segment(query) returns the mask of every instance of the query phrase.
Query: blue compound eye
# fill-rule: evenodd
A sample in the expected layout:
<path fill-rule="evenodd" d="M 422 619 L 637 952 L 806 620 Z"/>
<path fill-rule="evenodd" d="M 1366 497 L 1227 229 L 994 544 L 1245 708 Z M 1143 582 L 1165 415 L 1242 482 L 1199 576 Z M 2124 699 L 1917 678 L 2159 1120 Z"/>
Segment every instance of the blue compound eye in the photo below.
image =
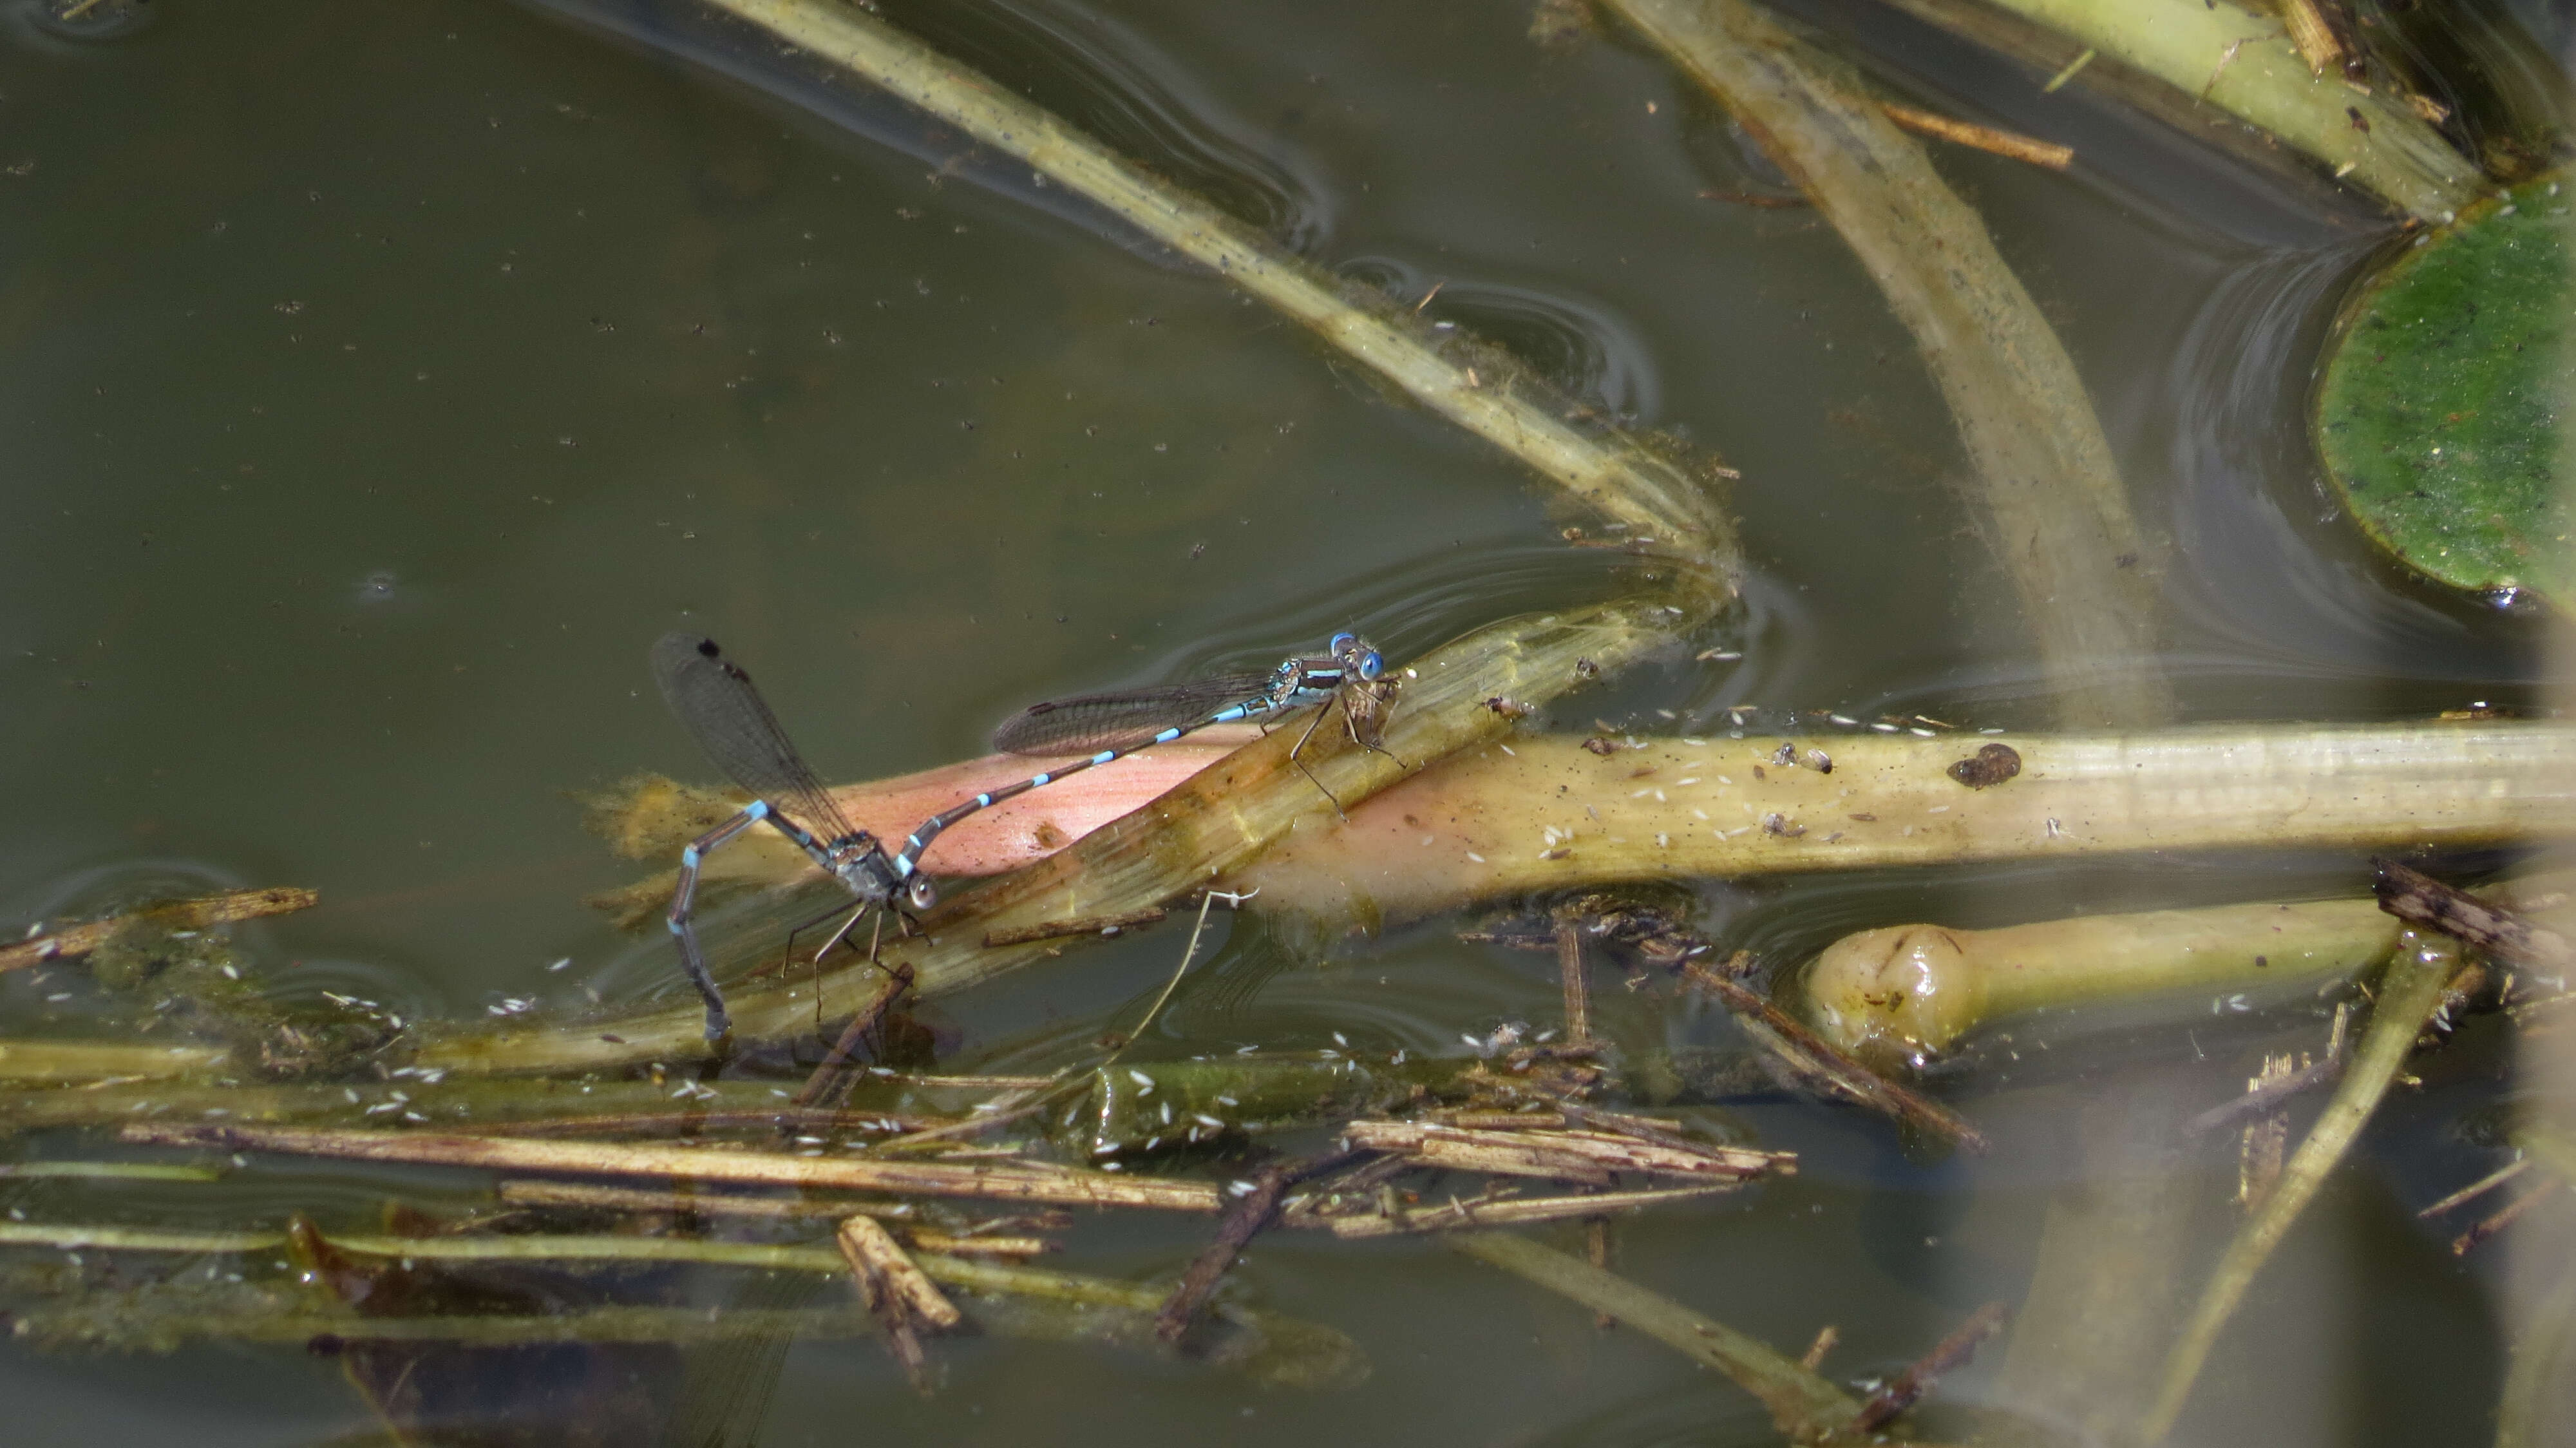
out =
<path fill-rule="evenodd" d="M 1341 632 L 1332 636 L 1328 642 L 1327 653 L 1338 654 L 1346 647 L 1356 642 L 1356 635 L 1349 632 Z"/>
<path fill-rule="evenodd" d="M 1362 681 L 1376 681 L 1383 671 L 1383 660 L 1379 653 L 1373 650 L 1362 655 L 1357 664 L 1357 671 Z"/>

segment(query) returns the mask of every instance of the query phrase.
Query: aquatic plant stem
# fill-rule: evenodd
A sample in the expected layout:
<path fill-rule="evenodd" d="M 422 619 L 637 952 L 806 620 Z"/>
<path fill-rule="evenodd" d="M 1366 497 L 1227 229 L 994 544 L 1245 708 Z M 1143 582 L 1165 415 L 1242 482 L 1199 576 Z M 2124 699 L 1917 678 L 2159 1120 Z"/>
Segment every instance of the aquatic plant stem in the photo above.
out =
<path fill-rule="evenodd" d="M 2381 980 L 2373 1013 L 2350 1067 L 2331 1101 L 2284 1168 L 2273 1191 L 2230 1242 L 2165 1362 L 2159 1393 L 2138 1427 L 2141 1442 L 2160 1442 L 2172 1428 L 2217 1337 L 2265 1262 L 2354 1142 L 2389 1087 L 2433 1011 L 2458 960 L 2457 947 L 2443 937 L 2412 931 Z"/>
<path fill-rule="evenodd" d="M 2032 1008 L 2060 1009 L 2168 991 L 2301 993 L 2374 967 L 2393 949 L 2402 926 L 2369 899 L 2257 904 L 2084 916 L 1983 930 L 1917 924 L 1880 927 L 1841 937 L 1820 953 L 1798 982 L 1803 1011 L 1826 1039 L 1871 1059 L 1908 1059 L 1944 1053 L 1969 1031 Z"/>
<path fill-rule="evenodd" d="M 190 1145 L 346 1159 L 569 1175 L 600 1175 L 967 1197 L 1061 1205 L 1120 1206 L 1214 1214 L 1222 1206 L 1218 1189 L 1211 1183 L 1001 1163 L 970 1165 L 863 1157 L 819 1158 L 772 1152 L 713 1150 L 665 1145 L 583 1143 L 434 1133 L 178 1124 L 136 1123 L 123 1128 L 121 1139 L 139 1144 Z"/>
<path fill-rule="evenodd" d="M 1567 425 L 1565 402 L 1525 375 L 1488 378 L 1433 346 L 1427 324 L 1393 310 L 1355 306 L 1342 282 L 1195 195 L 1161 180 L 1023 97 L 950 59 L 859 7 L 811 0 L 708 0 L 714 7 L 739 17 L 958 128 L 977 142 L 1019 159 L 1053 183 L 1073 190 L 1309 329 L 1428 408 L 1502 448 L 1599 515 L 1667 548 L 1715 594 L 1732 597 L 1737 569 L 1731 527 L 1697 480 L 1617 433 L 1587 434 Z"/>
<path fill-rule="evenodd" d="M 225 1047 L 186 1045 L 147 1045 L 109 1041 L 47 1040 L 0 1040 L 0 1084 L 35 1085 L 106 1080 L 152 1079 L 209 1075 L 227 1068 L 233 1053 Z"/>
<path fill-rule="evenodd" d="M 2474 196 L 2481 173 L 2397 97 L 2312 71 L 2279 15 L 2256 12 L 2225 0 L 1988 0 L 1996 7 L 2026 18 L 2242 119 L 2315 159 L 2339 177 L 2424 222 L 2443 222 Z"/>
<path fill-rule="evenodd" d="M 1898 129 L 1851 67 L 1796 38 L 1744 0 L 1606 0 L 1723 103 L 1835 228 L 1910 332 L 1950 411 L 1975 472 L 1968 496 L 1997 563 L 2014 582 L 2024 620 L 2057 693 L 2059 722 L 2072 727 L 2153 725 L 2171 716 L 2171 695 L 2152 659 L 2157 611 L 2153 567 L 2083 382 L 2037 305 L 2001 257 L 1976 212 L 1946 186 L 1918 143 Z"/>
<path fill-rule="evenodd" d="M 1488 1231 L 1455 1233 L 1444 1240 L 1456 1250 L 1521 1277 L 1625 1323 L 1730 1378 L 1763 1403 L 1781 1432 L 1798 1441 L 1821 1437 L 1853 1419 L 1861 1404 L 1831 1383 L 1754 1338 L 1705 1317 L 1631 1281 L 1517 1235 Z"/>
<path fill-rule="evenodd" d="M 1290 839 L 1236 877 L 1239 888 L 1261 887 L 1263 905 L 1408 918 L 1495 896 L 1641 879 L 1724 878 L 2159 850 L 2296 846 L 2451 845 L 2576 835 L 2576 727 L 2554 721 L 2492 721 L 2357 725 L 2210 725 L 2149 731 L 2005 736 L 2022 765 L 2014 779 L 1979 790 L 1961 785 L 1947 769 L 1989 740 L 1974 735 L 1794 737 L 1792 750 L 1825 749 L 1831 773 L 1776 760 L 1783 739 L 1642 740 L 1604 756 L 1565 736 L 1515 737 L 1466 751 L 1353 810 L 1340 830 Z"/>
<path fill-rule="evenodd" d="M 1715 600 L 1684 594 L 1651 596 L 1490 626 L 1444 646 L 1407 669 L 1380 750 L 1362 749 L 1340 729 L 1318 729 L 1293 762 L 1301 729 L 1281 728 L 1029 870 L 955 897 L 929 919 L 929 937 L 886 942 L 884 956 L 912 964 L 923 997 L 959 990 L 1063 952 L 1065 945 L 1040 940 L 988 949 L 982 942 L 987 931 L 1154 906 L 1234 873 L 1295 831 L 1329 832 L 1335 814 L 1324 790 L 1350 808 L 1428 762 L 1505 732 L 1510 724 L 1482 703 L 1495 695 L 1542 701 L 1663 646 L 1670 632 L 1707 616 Z M 576 1071 L 643 1062 L 699 1059 L 708 1051 L 692 1004 L 571 1030 L 523 1025 L 449 1035 L 424 1042 L 414 1064 L 461 1071 Z M 811 1019 L 810 988 L 782 983 L 732 996 L 737 1031 L 747 1038 L 785 1037 Z M 827 987 L 850 967 L 823 977 Z"/>
<path fill-rule="evenodd" d="M 797 1330 L 860 1336 L 875 1329 L 866 1314 L 606 1308 L 541 1317 L 363 1318 L 301 1311 L 274 1317 L 234 1312 L 210 1318 L 121 1307 L 108 1345 L 139 1340 L 162 1346 L 192 1337 L 263 1341 L 308 1341 L 321 1336 L 485 1342 L 699 1340 Z M 346 1251 L 437 1262 L 679 1263 L 847 1277 L 848 1265 L 835 1247 L 647 1237 L 526 1234 L 423 1237 L 334 1235 L 330 1245 Z M 1076 1318 L 1033 1321 L 992 1315 L 984 1303 L 973 1306 L 978 1327 L 1006 1335 L 1067 1339 L 1113 1335 L 1148 1344 L 1161 1291 L 1112 1279 L 925 1253 L 911 1259 L 929 1280 L 958 1291 L 1089 1310 Z M 1330 1327 L 1264 1312 L 1228 1307 L 1225 1317 L 1263 1340 L 1253 1351 L 1216 1355 L 1213 1360 L 1283 1386 L 1342 1387 L 1367 1375 L 1358 1345 Z M 151 1230 L 77 1224 L 0 1222 L 0 1245 L 200 1255 L 280 1252 L 288 1242 L 284 1233 Z M 96 1339 L 103 1326 L 39 1309 L 16 1314 L 22 1338 Z"/>
<path fill-rule="evenodd" d="M 270 887 L 155 903 L 102 920 L 77 923 L 0 948 L 0 973 L 52 961 L 73 959 L 95 950 L 121 929 L 131 924 L 166 930 L 203 930 L 217 925 L 305 910 L 318 903 L 318 892 L 300 887 Z"/>

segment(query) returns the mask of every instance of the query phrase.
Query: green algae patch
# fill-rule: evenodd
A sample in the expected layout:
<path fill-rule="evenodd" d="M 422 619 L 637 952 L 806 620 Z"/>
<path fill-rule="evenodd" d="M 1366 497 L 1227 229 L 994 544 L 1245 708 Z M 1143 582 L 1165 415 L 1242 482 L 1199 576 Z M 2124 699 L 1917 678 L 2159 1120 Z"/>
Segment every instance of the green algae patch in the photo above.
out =
<path fill-rule="evenodd" d="M 2566 335 L 2571 292 L 2565 230 L 2576 191 L 2546 177 L 2466 212 L 2455 226 L 2422 237 L 2355 298 L 2328 353 L 2316 402 L 2316 434 L 2324 464 L 2354 517 L 2375 541 L 2411 567 L 2445 584 L 2511 602 L 2534 594 L 2563 610 L 2576 595 L 2576 558 L 2568 544 L 2576 522 L 2557 483 L 2557 411 L 2571 384 Z"/>

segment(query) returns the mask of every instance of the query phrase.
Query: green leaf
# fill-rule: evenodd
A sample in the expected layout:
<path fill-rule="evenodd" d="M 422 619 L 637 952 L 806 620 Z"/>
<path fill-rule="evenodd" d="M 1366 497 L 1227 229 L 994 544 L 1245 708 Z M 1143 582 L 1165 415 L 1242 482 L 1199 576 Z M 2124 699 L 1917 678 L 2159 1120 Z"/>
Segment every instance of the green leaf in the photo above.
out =
<path fill-rule="evenodd" d="M 2419 238 L 2355 298 L 2328 353 L 2316 406 L 2316 434 L 2323 461 L 2351 512 L 2372 538 L 2407 564 L 2442 583 L 2512 601 L 2531 593 L 2564 610 L 2576 596 L 2576 563 L 2569 506 L 2557 482 L 2557 409 L 2571 394 L 2566 338 L 2571 292 L 2565 229 L 2576 188 L 2550 176 L 2467 211 L 2455 225 Z"/>

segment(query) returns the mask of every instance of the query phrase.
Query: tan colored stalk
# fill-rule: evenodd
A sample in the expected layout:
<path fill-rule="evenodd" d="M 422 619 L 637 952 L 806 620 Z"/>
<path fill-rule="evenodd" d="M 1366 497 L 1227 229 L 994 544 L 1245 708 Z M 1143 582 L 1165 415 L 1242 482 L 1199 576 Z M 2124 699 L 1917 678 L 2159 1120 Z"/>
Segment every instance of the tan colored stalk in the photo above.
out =
<path fill-rule="evenodd" d="M 1989 0 L 1996 5 L 2231 114 L 2315 159 L 2336 175 L 2422 221 L 2446 223 L 2480 186 L 2480 173 L 2398 97 L 2311 70 L 2280 16 L 2246 10 L 2228 0 Z"/>
<path fill-rule="evenodd" d="M 121 1139 L 142 1144 L 207 1146 L 344 1159 L 557 1174 L 665 1178 L 750 1185 L 921 1194 L 1061 1205 L 1112 1206 L 1213 1213 L 1222 1205 L 1217 1186 L 1207 1183 L 995 1162 L 977 1165 L 893 1161 L 867 1157 L 817 1158 L 780 1153 L 666 1146 L 576 1143 L 430 1133 L 136 1123 L 123 1129 Z"/>
<path fill-rule="evenodd" d="M 1313 1217 L 1337 1237 L 1352 1239 L 1472 1229 L 1487 1229 L 1591 1217 L 1713 1197 L 1740 1189 L 1738 1183 L 1720 1185 L 1591 1193 L 1571 1196 L 1448 1198 L 1436 1206 Z"/>
<path fill-rule="evenodd" d="M 1457 1233 L 1445 1239 L 1456 1250 L 1524 1278 L 1627 1325 L 1724 1374 L 1763 1403 L 1780 1430 L 1796 1442 L 1820 1438 L 1853 1419 L 1860 1405 L 1836 1386 L 1754 1338 L 1705 1317 L 1630 1280 L 1518 1236 L 1496 1232 Z"/>
<path fill-rule="evenodd" d="M 2427 1020 L 2441 1004 L 2442 991 L 2458 961 L 2458 947 L 2443 937 L 2411 931 L 2380 984 L 2374 1010 L 2351 1066 L 2326 1109 L 2283 1170 L 2277 1186 L 2237 1232 L 2203 1290 L 2192 1315 L 2165 1362 L 2161 1390 L 2139 1426 L 2139 1440 L 2151 1444 L 2162 1440 L 2176 1420 L 2217 1337 L 2265 1262 L 2350 1147 L 2395 1078 Z"/>
<path fill-rule="evenodd" d="M 2210 848 L 2483 843 L 2576 835 L 2576 726 L 2553 721 L 2492 720 L 2453 723 L 2212 725 L 2133 733 L 2006 736 L 2020 763 L 2014 778 L 1979 790 L 1957 783 L 1947 769 L 1995 740 L 1973 735 L 1796 737 L 1792 754 L 1824 749 L 1832 772 L 1776 762 L 1782 739 L 1651 740 L 1601 757 L 1564 737 L 1514 738 L 1460 754 L 1358 808 L 1340 831 L 1291 839 L 1238 877 L 1264 904 L 1407 918 L 1501 895 L 1627 880 L 1765 875 Z"/>
<path fill-rule="evenodd" d="M 1597 671 L 1615 670 L 1663 643 L 1669 631 L 1704 616 L 1713 599 L 1619 601 L 1560 616 L 1500 623 L 1449 644 L 1406 669 L 1381 752 L 1360 749 L 1336 726 L 1317 728 L 1293 764 L 1302 728 L 1280 728 L 1037 866 L 952 900 L 931 917 L 928 940 L 887 941 L 886 956 L 911 963 L 923 996 L 960 990 L 1063 951 L 1048 940 L 986 948 L 987 931 L 1141 909 L 1232 874 L 1293 833 L 1329 834 L 1334 812 L 1317 784 L 1346 803 L 1364 800 L 1420 764 L 1505 732 L 1508 723 L 1481 703 L 1496 694 L 1534 701 L 1555 696 Z M 574 1029 L 517 1026 L 456 1034 L 423 1043 L 417 1065 L 457 1071 L 573 1071 L 702 1057 L 701 1013 L 694 1001 Z M 731 1003 L 737 1031 L 749 1038 L 779 1037 L 810 1027 L 811 986 L 778 984 L 737 993 Z M 826 975 L 835 999 L 856 1003 L 865 989 Z"/>
<path fill-rule="evenodd" d="M 2149 659 L 2156 637 L 2154 571 L 2082 380 L 2035 303 L 2000 256 L 1977 213 L 1945 185 L 1918 143 L 1901 132 L 1852 68 L 1797 39 L 1744 0 L 1606 0 L 1726 106 L 1835 228 L 1910 331 L 1951 412 L 1975 473 L 1969 499 L 1998 564 L 2014 582 L 2026 625 L 2057 693 L 2060 723 L 2076 727 L 2151 724 L 2171 717 L 2170 694 Z"/>
<path fill-rule="evenodd" d="M 2028 136 L 1963 121 L 1934 112 L 1894 103 L 1882 103 L 1881 109 L 1900 126 L 1913 132 L 2050 169 L 2063 171 L 2074 159 L 2074 148 L 2058 143 L 2044 142 Z"/>
<path fill-rule="evenodd" d="M 1405 1155 L 1431 1168 L 1546 1178 L 1605 1185 L 1616 1172 L 1715 1178 L 1739 1182 L 1770 1174 L 1788 1175 L 1796 1171 L 1793 1153 L 1694 1144 L 1664 1145 L 1612 1134 L 1561 1130 L 1539 1131 L 1479 1130 L 1411 1122 L 1356 1120 L 1345 1129 L 1344 1139 L 1359 1148 Z"/>
<path fill-rule="evenodd" d="M 860 7 L 821 0 L 709 0 L 714 5 L 958 128 L 974 141 L 1026 163 L 1050 182 L 1076 192 L 1306 327 L 1425 406 L 1510 453 L 1584 505 L 1627 528 L 1630 536 L 1679 546 L 1682 566 L 1702 571 L 1707 591 L 1732 596 L 1735 570 L 1730 526 L 1697 483 L 1676 467 L 1620 436 L 1583 433 L 1565 423 L 1566 403 L 1525 375 L 1491 377 L 1442 353 L 1422 324 L 1398 313 L 1353 306 L 1343 282 L 1193 194 L 1170 185 L 1011 90 L 936 52 Z"/>

